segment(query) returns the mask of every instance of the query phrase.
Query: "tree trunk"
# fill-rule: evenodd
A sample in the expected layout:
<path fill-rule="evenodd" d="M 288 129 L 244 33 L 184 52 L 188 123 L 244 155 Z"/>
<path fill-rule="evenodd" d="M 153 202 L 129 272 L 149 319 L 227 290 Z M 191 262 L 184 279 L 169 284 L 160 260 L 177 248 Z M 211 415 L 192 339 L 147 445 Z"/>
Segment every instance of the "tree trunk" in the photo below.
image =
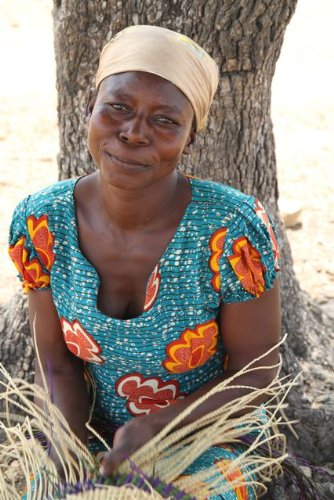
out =
<path fill-rule="evenodd" d="M 0 360 L 9 372 L 18 377 L 22 378 L 31 382 L 33 378 L 34 361 L 33 348 L 30 331 L 29 324 L 26 296 L 20 292 L 13 297 L 8 303 L 0 305 L 0 333 L 1 337 L 0 348 Z"/>
<path fill-rule="evenodd" d="M 90 173 L 95 168 L 86 147 L 86 132 L 85 109 L 89 88 L 94 86 L 94 75 L 97 68 L 99 51 L 109 38 L 127 26 L 134 24 L 153 24 L 177 30 L 191 37 L 207 50 L 219 64 L 221 79 L 206 131 L 199 136 L 192 155 L 181 168 L 189 173 L 223 182 L 255 195 L 262 201 L 276 222 L 281 240 L 282 258 L 282 302 L 283 334 L 290 333 L 283 350 L 284 372 L 294 374 L 304 368 L 305 372 L 298 388 L 291 393 L 289 415 L 302 421 L 295 427 L 301 438 L 298 443 L 290 436 L 291 445 L 301 454 L 315 463 L 334 460 L 334 398 L 329 391 L 334 389 L 334 377 L 330 371 L 334 358 L 333 349 L 330 345 L 330 333 L 319 316 L 319 310 L 310 304 L 302 294 L 294 274 L 290 249 L 278 212 L 278 195 L 274 141 L 270 112 L 271 102 L 271 85 L 285 30 L 294 10 L 297 0 L 225 0 L 221 3 L 214 0 L 133 0 L 54 0 L 54 26 L 57 69 L 58 107 L 60 142 L 59 179 Z M 329 395 L 323 394 L 325 386 Z"/>

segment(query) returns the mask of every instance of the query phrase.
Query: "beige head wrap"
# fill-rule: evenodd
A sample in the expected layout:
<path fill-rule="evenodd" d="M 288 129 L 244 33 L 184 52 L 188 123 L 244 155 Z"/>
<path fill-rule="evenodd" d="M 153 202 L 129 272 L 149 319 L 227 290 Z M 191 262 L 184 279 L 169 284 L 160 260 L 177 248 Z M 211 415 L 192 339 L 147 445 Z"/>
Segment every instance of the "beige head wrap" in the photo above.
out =
<path fill-rule="evenodd" d="M 96 86 L 109 75 L 130 71 L 142 71 L 155 74 L 169 81 L 182 91 L 192 105 L 195 114 L 197 131 L 205 126 L 210 106 L 219 81 L 218 68 L 213 59 L 197 44 L 186 36 L 164 28 L 146 25 L 137 25 L 125 29 L 119 33 L 106 44 L 101 53 L 99 66 L 96 76 Z"/>

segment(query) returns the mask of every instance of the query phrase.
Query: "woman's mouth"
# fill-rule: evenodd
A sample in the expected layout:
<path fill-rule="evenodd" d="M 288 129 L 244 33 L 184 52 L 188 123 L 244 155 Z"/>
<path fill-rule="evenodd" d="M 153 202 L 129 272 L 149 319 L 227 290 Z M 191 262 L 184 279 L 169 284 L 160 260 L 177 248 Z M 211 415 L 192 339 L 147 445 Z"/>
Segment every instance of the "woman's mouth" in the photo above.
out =
<path fill-rule="evenodd" d="M 136 169 L 143 169 L 148 167 L 148 165 L 143 163 L 139 163 L 138 161 L 131 159 L 118 156 L 115 155 L 108 152 L 107 153 L 108 157 L 110 158 L 113 163 L 124 168 L 135 170 Z"/>

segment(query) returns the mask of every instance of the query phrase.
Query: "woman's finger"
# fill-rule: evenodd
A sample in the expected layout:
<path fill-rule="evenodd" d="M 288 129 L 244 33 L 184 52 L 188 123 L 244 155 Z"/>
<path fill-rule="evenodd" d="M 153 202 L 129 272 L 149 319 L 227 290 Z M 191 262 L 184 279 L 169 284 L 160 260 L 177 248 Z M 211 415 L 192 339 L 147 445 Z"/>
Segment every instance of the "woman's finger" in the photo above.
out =
<path fill-rule="evenodd" d="M 119 466 L 123 462 L 128 458 L 131 453 L 128 449 L 123 448 L 119 448 L 105 454 L 101 462 L 100 469 L 100 475 L 106 476 L 112 474 Z"/>

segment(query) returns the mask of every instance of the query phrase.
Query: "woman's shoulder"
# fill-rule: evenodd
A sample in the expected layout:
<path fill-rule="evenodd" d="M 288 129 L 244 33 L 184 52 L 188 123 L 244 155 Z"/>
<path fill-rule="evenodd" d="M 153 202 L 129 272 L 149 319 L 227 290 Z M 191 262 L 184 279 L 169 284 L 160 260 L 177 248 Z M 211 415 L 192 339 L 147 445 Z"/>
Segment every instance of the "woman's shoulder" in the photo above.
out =
<path fill-rule="evenodd" d="M 45 221 L 49 225 L 59 225 L 58 221 L 63 221 L 66 225 L 66 221 L 72 216 L 74 203 L 73 194 L 74 189 L 77 179 L 72 178 L 67 180 L 57 182 L 27 196 L 19 202 L 14 210 L 9 230 L 9 244 L 12 245 L 20 238 L 26 234 L 28 230 L 27 226 L 30 221 L 34 226 L 38 223 Z"/>
<path fill-rule="evenodd" d="M 210 233 L 209 244 L 211 255 L 209 259 L 209 268 L 214 272 L 213 285 L 216 291 L 220 289 L 225 302 L 242 302 L 251 298 L 258 297 L 273 286 L 279 266 L 279 249 L 275 229 L 270 218 L 257 198 L 247 195 L 236 189 L 219 183 L 194 179 L 192 183 L 196 192 L 196 197 L 203 202 L 202 217 L 206 230 Z"/>
<path fill-rule="evenodd" d="M 34 193 L 29 195 L 20 202 L 18 206 L 24 208 L 30 212 L 41 212 L 51 214 L 56 211 L 61 207 L 64 209 L 68 204 L 73 204 L 73 192 L 77 179 L 75 178 L 60 181 L 52 184 Z"/>
<path fill-rule="evenodd" d="M 23 199 L 15 208 L 9 230 L 9 254 L 18 272 L 25 291 L 50 288 L 50 275 L 55 259 L 55 249 L 58 236 L 65 233 L 73 218 L 73 191 L 76 180 L 72 179 L 53 184 Z"/>
<path fill-rule="evenodd" d="M 248 211 L 253 212 L 256 204 L 256 199 L 252 196 L 246 194 L 233 187 L 218 182 L 192 177 L 191 181 L 194 193 L 194 197 L 199 204 L 203 204 L 206 210 L 212 211 L 223 216 L 229 215 L 231 216 L 240 214 L 241 216 L 248 212 Z"/>

